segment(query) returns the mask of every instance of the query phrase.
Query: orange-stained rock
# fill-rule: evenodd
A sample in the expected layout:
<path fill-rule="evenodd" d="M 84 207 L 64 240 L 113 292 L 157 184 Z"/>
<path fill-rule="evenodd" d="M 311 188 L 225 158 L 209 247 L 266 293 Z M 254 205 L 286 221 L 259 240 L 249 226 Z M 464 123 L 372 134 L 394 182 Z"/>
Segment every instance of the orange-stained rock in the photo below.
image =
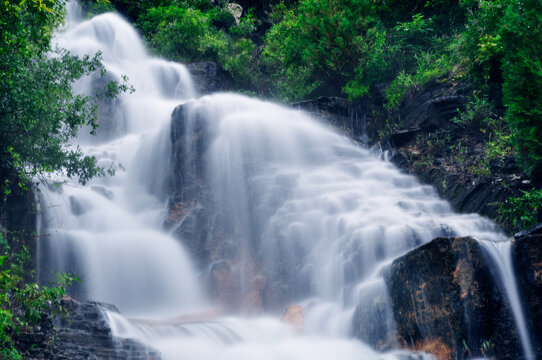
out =
<path fill-rule="evenodd" d="M 296 305 L 291 305 L 286 308 L 281 320 L 286 323 L 290 324 L 295 330 L 298 334 L 302 334 L 304 330 L 304 311 L 302 306 Z"/>
<path fill-rule="evenodd" d="M 432 355 L 438 360 L 452 360 L 452 352 L 451 348 L 447 345 L 440 339 L 432 340 L 428 339 L 423 342 L 419 342 L 414 345 L 414 350 L 422 351 Z"/>

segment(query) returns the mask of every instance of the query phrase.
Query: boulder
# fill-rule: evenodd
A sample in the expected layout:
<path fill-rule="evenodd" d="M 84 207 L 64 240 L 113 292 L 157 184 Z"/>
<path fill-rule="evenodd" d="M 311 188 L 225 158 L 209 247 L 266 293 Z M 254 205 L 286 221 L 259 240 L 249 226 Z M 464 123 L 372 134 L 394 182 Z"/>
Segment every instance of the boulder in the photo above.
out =
<path fill-rule="evenodd" d="M 432 353 L 440 360 L 477 358 L 493 356 L 498 359 L 521 359 L 523 355 L 512 314 L 503 290 L 492 270 L 492 263 L 478 242 L 472 238 L 441 237 L 425 244 L 394 260 L 385 276 L 389 291 L 395 320 L 398 339 L 403 346 Z"/>
<path fill-rule="evenodd" d="M 192 76 L 196 90 L 202 94 L 207 94 L 220 91 L 228 91 L 234 89 L 235 82 L 231 74 L 222 68 L 218 63 L 207 61 L 203 62 L 199 62 L 186 64 L 186 66 Z"/>
<path fill-rule="evenodd" d="M 226 7 L 227 11 L 232 15 L 235 20 L 236 24 L 238 25 L 240 24 L 240 20 L 243 13 L 243 7 L 240 5 L 236 3 L 228 3 Z"/>
<path fill-rule="evenodd" d="M 49 317 L 44 316 L 44 324 L 40 327 L 35 327 L 33 332 L 23 331 L 15 338 L 18 349 L 24 354 L 24 359 L 35 360 L 49 359 L 56 360 L 97 359 L 124 360 L 158 360 L 162 358 L 159 352 L 133 339 L 117 338 L 113 336 L 104 311 L 119 312 L 113 305 L 94 302 L 80 303 L 72 299 L 66 298 L 62 303 L 62 307 L 67 311 L 66 315 Z"/>
<path fill-rule="evenodd" d="M 524 314 L 527 321 L 527 325 L 533 342 L 533 351 L 537 354 L 537 358 L 542 358 L 542 326 L 542 224 L 540 224 L 532 230 L 516 234 L 516 239 L 513 245 L 512 253 L 514 266 L 519 290 L 523 303 Z"/>
<path fill-rule="evenodd" d="M 292 103 L 291 106 L 298 109 L 306 111 L 343 131 L 349 136 L 358 141 L 364 144 L 368 144 L 370 139 L 367 133 L 367 120 L 362 104 L 349 104 L 345 98 L 335 97 L 323 96 L 315 99 Z"/>

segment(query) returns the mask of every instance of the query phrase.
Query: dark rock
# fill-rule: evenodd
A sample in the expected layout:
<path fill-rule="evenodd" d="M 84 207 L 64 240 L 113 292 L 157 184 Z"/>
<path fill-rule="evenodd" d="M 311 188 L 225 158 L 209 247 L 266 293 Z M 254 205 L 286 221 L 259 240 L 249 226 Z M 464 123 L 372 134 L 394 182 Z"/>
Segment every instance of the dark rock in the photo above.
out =
<path fill-rule="evenodd" d="M 386 278 L 397 328 L 398 339 L 404 346 L 433 353 L 440 359 L 462 359 L 486 356 L 494 356 L 498 359 L 521 359 L 523 355 L 511 312 L 503 291 L 491 270 L 492 265 L 480 245 L 475 239 L 446 237 L 436 239 L 420 247 L 393 261 Z"/>
<path fill-rule="evenodd" d="M 477 213 L 489 217 L 496 221 L 499 217 L 498 209 L 500 203 L 504 202 L 508 197 L 517 195 L 520 192 L 517 190 L 523 188 L 519 180 L 522 179 L 512 177 L 506 182 L 501 178 L 497 178 L 490 176 L 482 178 L 471 176 L 460 171 L 456 171 L 443 167 L 434 166 L 426 168 L 421 168 L 413 169 L 413 173 L 419 177 L 422 182 L 433 185 L 439 194 L 441 196 L 449 201 L 455 211 L 466 213 Z M 405 163 L 396 165 L 403 167 Z M 398 158 L 392 158 L 393 161 Z"/>
<path fill-rule="evenodd" d="M 196 89 L 199 93 L 206 94 L 221 91 L 228 91 L 234 89 L 235 82 L 230 73 L 225 70 L 218 64 L 214 62 L 206 62 L 190 63 L 186 65 L 192 76 Z"/>
<path fill-rule="evenodd" d="M 514 235 L 514 238 L 518 240 L 524 237 L 529 236 L 542 235 L 542 223 L 540 223 L 528 230 L 524 230 L 519 232 Z"/>
<path fill-rule="evenodd" d="M 185 104 L 176 108 L 172 114 L 171 133 L 172 150 L 171 161 L 171 196 L 168 203 L 168 217 L 165 222 L 164 227 L 187 248 L 199 265 L 202 275 L 215 299 L 227 310 L 243 310 L 251 312 L 261 311 L 263 289 L 257 280 L 261 275 L 255 268 L 253 258 L 255 254 L 244 250 L 240 228 L 228 211 L 217 209 L 216 200 L 208 187 L 204 171 L 205 157 L 205 146 L 208 141 L 207 127 L 202 118 L 189 119 L 190 116 L 198 116 L 190 112 L 190 104 Z"/>
<path fill-rule="evenodd" d="M 360 297 L 353 318 L 353 323 L 354 335 L 359 339 L 380 351 L 387 351 L 397 346 L 393 316 L 389 295 L 386 286 L 384 282 L 378 282 L 364 287 L 360 292 Z"/>
<path fill-rule="evenodd" d="M 62 300 L 62 307 L 68 312 L 64 315 L 45 316 L 41 327 L 35 327 L 33 331 L 22 331 L 15 339 L 19 351 L 24 354 L 23 358 L 31 360 L 54 359 L 60 360 L 87 359 L 134 360 L 158 360 L 162 358 L 159 352 L 133 339 L 117 338 L 113 336 L 104 312 L 105 310 L 119 312 L 113 305 L 94 302 L 82 303 L 77 302 L 72 299 Z"/>
<path fill-rule="evenodd" d="M 411 89 L 400 104 L 397 114 L 399 120 L 399 128 L 385 138 L 381 140 L 382 148 L 392 152 L 391 161 L 401 168 L 415 175 L 423 182 L 434 186 L 439 194 L 450 202 L 455 211 L 466 213 L 475 212 L 488 217 L 502 225 L 505 230 L 511 230 L 511 224 L 505 223 L 498 213 L 499 204 L 511 197 L 522 195 L 520 190 L 529 190 L 527 180 L 515 163 L 515 159 L 511 156 L 485 163 L 482 144 L 486 142 L 487 135 L 476 128 L 463 129 L 453 124 L 452 120 L 460 110 L 465 109 L 469 99 L 468 94 L 473 90 L 469 84 L 457 84 L 446 79 L 437 79 L 427 84 L 421 89 Z M 458 143 L 463 147 L 462 160 L 457 160 L 452 150 Z"/>
<path fill-rule="evenodd" d="M 349 104 L 345 99 L 337 97 L 327 97 L 323 96 L 316 99 L 292 103 L 291 106 L 308 112 L 334 126 L 340 129 L 353 138 L 361 143 L 368 144 L 370 139 L 367 134 L 367 120 L 361 104 Z"/>
<path fill-rule="evenodd" d="M 542 326 L 542 224 L 540 224 L 528 232 L 522 232 L 516 235 L 516 240 L 513 246 L 512 252 L 514 268 L 517 278 L 518 286 L 523 302 L 524 313 L 533 344 L 535 354 L 537 354 L 537 359 L 542 358 Z"/>
<path fill-rule="evenodd" d="M 99 139 L 105 140 L 109 140 L 123 133 L 126 128 L 126 123 L 121 110 L 122 98 L 109 97 L 102 93 L 102 95 L 98 97 L 98 117 L 97 121 L 98 127 L 95 134 L 99 135 Z M 104 92 L 110 82 L 122 83 L 122 79 L 111 72 L 108 72 L 103 76 L 96 75 L 92 77 L 92 88 L 97 89 L 103 89 L 100 91 Z"/>

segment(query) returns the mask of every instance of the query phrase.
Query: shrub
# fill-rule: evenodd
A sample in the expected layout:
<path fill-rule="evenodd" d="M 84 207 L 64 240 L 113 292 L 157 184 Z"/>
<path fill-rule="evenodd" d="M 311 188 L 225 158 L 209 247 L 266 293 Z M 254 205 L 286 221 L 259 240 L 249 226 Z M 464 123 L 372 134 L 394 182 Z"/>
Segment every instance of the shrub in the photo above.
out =
<path fill-rule="evenodd" d="M 542 189 L 533 189 L 530 191 L 524 191 L 522 196 L 507 199 L 506 201 L 499 206 L 499 213 L 502 219 L 503 219 L 512 226 L 515 231 L 523 229 L 527 229 L 535 225 L 541 220 L 542 210 Z"/>
<path fill-rule="evenodd" d="M 36 326 L 42 326 L 43 316 L 49 316 L 63 313 L 61 301 L 66 292 L 66 287 L 71 286 L 73 281 L 81 281 L 78 277 L 63 274 L 58 276 L 58 284 L 49 286 L 41 286 L 35 283 L 27 283 L 23 282 L 24 269 L 23 265 L 28 259 L 28 251 L 24 247 L 22 253 L 12 254 L 5 238 L 0 234 L 0 358 L 8 360 L 23 360 L 22 355 L 16 345 L 15 338 L 22 331 L 31 331 Z"/>
<path fill-rule="evenodd" d="M 306 96 L 319 86 L 323 93 L 330 95 L 341 93 L 349 80 L 355 77 L 355 83 L 350 84 L 346 90 L 356 97 L 367 92 L 368 86 L 376 72 L 370 67 L 380 63 L 371 55 L 372 49 L 382 49 L 383 32 L 376 16 L 374 1 L 368 0 L 302 0 L 296 10 L 284 10 L 284 18 L 280 23 L 273 25 L 267 34 L 264 55 L 266 64 L 274 75 L 275 81 L 279 87 L 290 86 L 289 95 L 298 98 Z"/>
<path fill-rule="evenodd" d="M 525 171 L 535 178 L 542 178 L 542 3 L 538 0 L 512 0 L 506 11 L 500 32 L 502 47 L 505 53 L 502 67 L 504 76 L 503 92 L 504 102 L 507 107 L 506 118 L 513 132 L 512 138 L 516 148 L 520 163 Z"/>
<path fill-rule="evenodd" d="M 140 17 L 139 23 L 152 49 L 156 52 L 169 59 L 187 62 L 203 60 L 217 60 L 219 55 L 226 51 L 228 42 L 224 33 L 212 26 L 211 16 L 196 9 L 173 6 L 152 8 Z"/>

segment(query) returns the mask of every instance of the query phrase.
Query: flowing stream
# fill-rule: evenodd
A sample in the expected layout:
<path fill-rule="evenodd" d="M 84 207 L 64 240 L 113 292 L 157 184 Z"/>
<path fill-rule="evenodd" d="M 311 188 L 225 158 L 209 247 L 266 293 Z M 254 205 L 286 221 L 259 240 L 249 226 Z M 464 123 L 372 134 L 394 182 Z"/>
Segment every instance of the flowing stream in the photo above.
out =
<path fill-rule="evenodd" d="M 135 30 L 117 14 L 104 14 L 82 22 L 76 18 L 77 6 L 70 2 L 70 23 L 56 38 L 56 43 L 79 55 L 101 52 L 111 80 L 126 75 L 136 91 L 107 104 L 97 138 L 82 134 L 77 144 L 88 154 L 96 155 L 100 165 L 121 164 L 115 175 L 90 181 L 85 187 L 72 180 L 52 179 L 40 186 L 45 237 L 40 245 L 39 270 L 42 281 L 47 281 L 55 271 L 79 274 L 84 281 L 73 290 L 76 297 L 117 304 L 123 315 L 108 313 L 114 335 L 135 338 L 160 350 L 165 359 L 335 359 L 404 359 L 431 359 L 429 355 L 404 352 L 378 353 L 351 335 L 352 316 L 361 292 L 388 297 L 380 270 L 398 256 L 440 235 L 470 235 L 493 241 L 503 238 L 492 223 L 476 215 L 458 215 L 428 186 L 420 185 L 418 181 L 304 112 L 234 94 L 216 94 L 198 97 L 186 67 L 149 56 Z M 244 300 L 257 290 L 251 279 L 260 275 L 284 303 L 304 305 L 304 335 L 279 320 L 276 310 L 256 316 L 241 315 L 247 311 L 223 309 L 205 285 L 204 269 L 181 241 L 163 229 L 172 168 L 171 113 L 181 103 L 183 107 L 183 140 L 186 152 L 177 160 L 186 162 L 202 153 L 200 166 L 212 215 L 231 227 L 230 240 L 238 255 L 239 272 L 235 272 Z M 90 77 L 75 84 L 78 91 L 89 94 L 98 82 Z M 393 317 L 389 308 L 380 315 L 392 330 Z M 204 132 L 204 140 L 198 145 L 197 132 Z M 228 314 L 217 318 L 216 311 Z"/>

